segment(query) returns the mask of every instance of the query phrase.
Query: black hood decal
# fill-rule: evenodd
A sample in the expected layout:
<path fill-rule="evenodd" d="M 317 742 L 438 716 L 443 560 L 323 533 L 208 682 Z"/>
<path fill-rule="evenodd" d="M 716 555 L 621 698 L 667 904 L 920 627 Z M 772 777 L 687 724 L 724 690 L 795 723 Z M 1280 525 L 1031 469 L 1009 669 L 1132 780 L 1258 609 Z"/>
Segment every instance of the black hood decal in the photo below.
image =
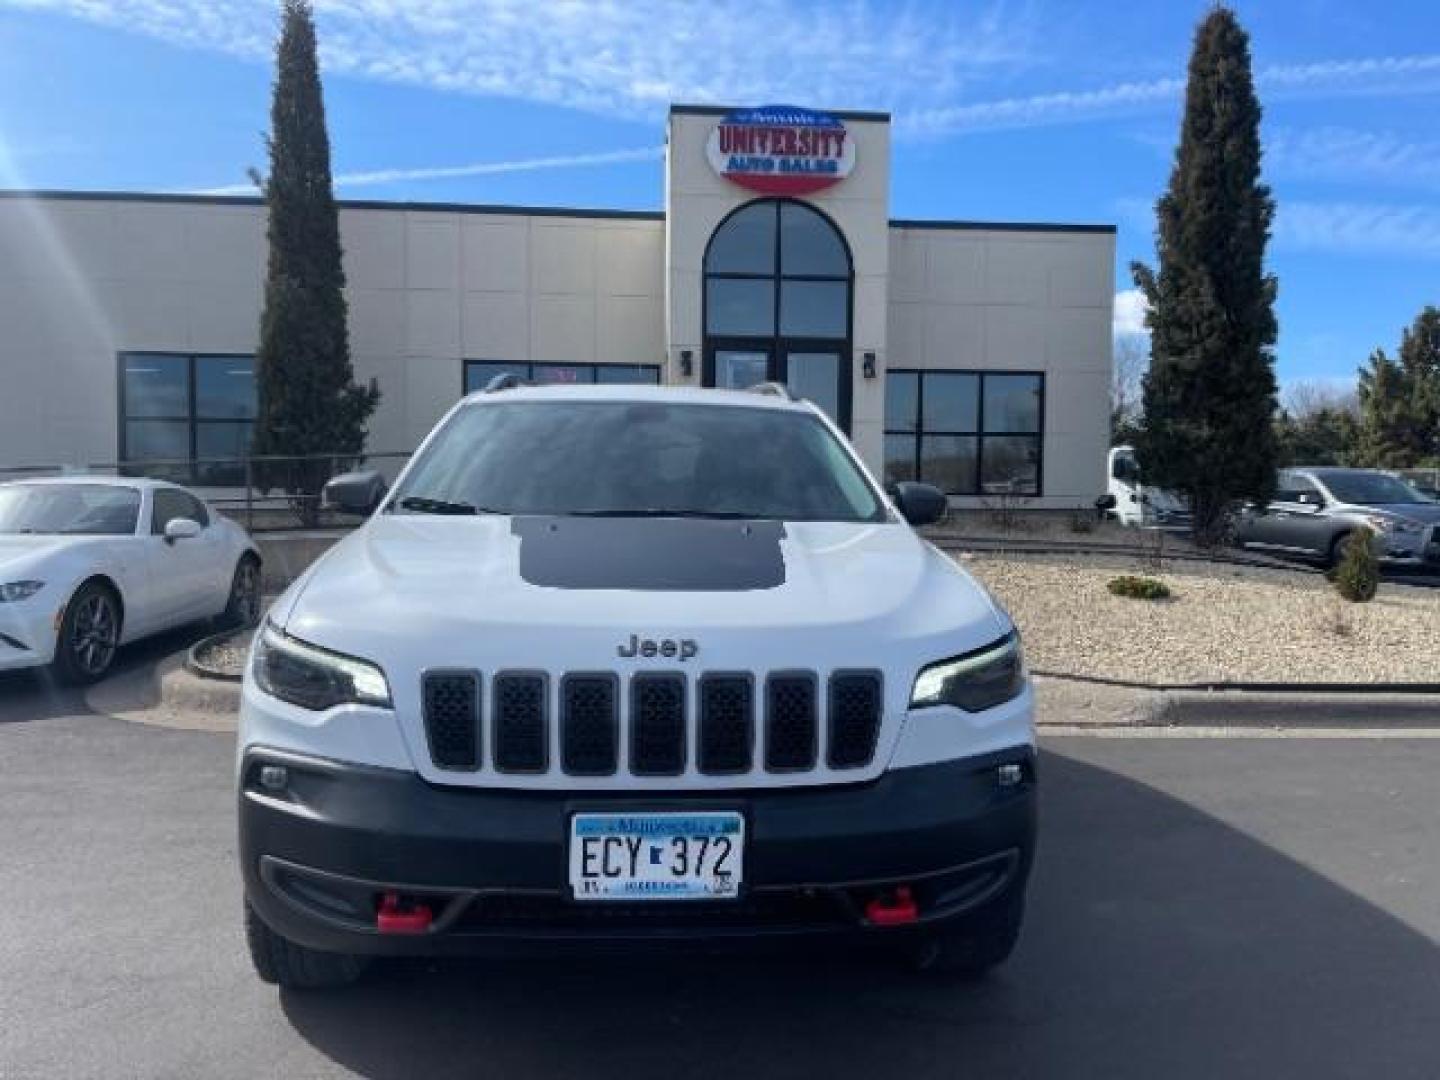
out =
<path fill-rule="evenodd" d="M 553 588 L 667 591 L 739 591 L 773 589 L 785 582 L 785 568 L 780 542 L 785 535 L 783 522 L 770 520 L 748 521 L 697 518 L 517 516 L 512 519 L 512 533 L 521 540 L 519 574 L 530 585 Z"/>

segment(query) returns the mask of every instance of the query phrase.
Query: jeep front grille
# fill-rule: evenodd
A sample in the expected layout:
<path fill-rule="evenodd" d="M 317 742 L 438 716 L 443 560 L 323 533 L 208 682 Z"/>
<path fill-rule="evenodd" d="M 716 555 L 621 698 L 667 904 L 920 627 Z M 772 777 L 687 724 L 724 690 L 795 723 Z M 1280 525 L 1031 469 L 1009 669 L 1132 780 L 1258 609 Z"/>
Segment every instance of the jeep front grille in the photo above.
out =
<path fill-rule="evenodd" d="M 686 689 L 684 676 L 677 674 L 647 674 L 635 675 L 631 680 L 630 744 L 630 768 L 633 773 L 640 776 L 678 775 L 683 772 L 686 760 Z"/>
<path fill-rule="evenodd" d="M 699 771 L 706 774 L 720 775 L 745 773 L 751 770 L 754 738 L 753 697 L 753 682 L 748 674 L 709 674 L 701 677 L 699 684 Z"/>
<path fill-rule="evenodd" d="M 767 770 L 775 772 L 808 770 L 815 766 L 817 742 L 816 689 L 814 677 L 808 673 L 771 674 L 766 683 L 766 743 L 765 758 Z"/>
<path fill-rule="evenodd" d="M 457 771 L 474 771 L 480 767 L 480 713 L 481 699 L 480 680 L 474 672 L 427 672 L 423 680 L 423 710 L 427 739 L 432 759 L 438 768 Z"/>
<path fill-rule="evenodd" d="M 878 670 L 838 670 L 823 678 L 812 672 L 791 670 L 752 675 L 747 672 L 702 672 L 692 679 L 679 672 L 640 672 L 624 680 L 613 672 L 569 672 L 558 679 L 558 691 L 543 672 L 500 671 L 485 695 L 481 672 L 431 671 L 423 679 L 423 721 L 431 758 L 437 768 L 457 773 L 482 771 L 487 743 L 491 767 L 499 773 L 542 774 L 553 771 L 575 777 L 677 777 L 687 774 L 743 777 L 760 769 L 769 774 L 856 770 L 873 763 L 883 715 L 883 682 Z M 552 765 L 550 740 L 557 744 Z"/>
<path fill-rule="evenodd" d="M 845 671 L 832 674 L 829 686 L 828 719 L 829 723 L 827 761 L 831 769 L 850 769 L 864 767 L 872 759 L 879 732 L 879 722 L 882 711 L 882 682 L 878 671 Z"/>
<path fill-rule="evenodd" d="M 615 675 L 601 674 L 567 674 L 562 681 L 560 710 L 562 767 L 567 774 L 581 776 L 611 775 L 616 771 L 618 742 L 618 706 Z"/>
<path fill-rule="evenodd" d="M 505 672 L 496 676 L 493 695 L 495 767 L 502 772 L 533 773 L 544 772 L 546 767 L 547 689 L 545 676 L 538 673 Z"/>

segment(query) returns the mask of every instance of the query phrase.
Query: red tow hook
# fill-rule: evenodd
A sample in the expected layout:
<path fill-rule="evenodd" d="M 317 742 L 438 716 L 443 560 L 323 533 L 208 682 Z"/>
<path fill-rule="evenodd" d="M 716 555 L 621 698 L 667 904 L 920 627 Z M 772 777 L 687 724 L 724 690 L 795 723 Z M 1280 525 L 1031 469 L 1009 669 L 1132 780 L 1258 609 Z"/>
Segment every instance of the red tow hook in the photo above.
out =
<path fill-rule="evenodd" d="M 382 934 L 422 934 L 428 930 L 432 921 L 432 913 L 429 907 L 423 903 L 413 902 L 403 907 L 399 895 L 395 893 L 384 893 L 376 917 L 377 930 Z"/>
<path fill-rule="evenodd" d="M 916 922 L 919 916 L 918 907 L 909 886 L 898 886 L 891 897 L 876 897 L 867 904 L 865 911 L 867 920 L 875 926 L 898 926 Z"/>

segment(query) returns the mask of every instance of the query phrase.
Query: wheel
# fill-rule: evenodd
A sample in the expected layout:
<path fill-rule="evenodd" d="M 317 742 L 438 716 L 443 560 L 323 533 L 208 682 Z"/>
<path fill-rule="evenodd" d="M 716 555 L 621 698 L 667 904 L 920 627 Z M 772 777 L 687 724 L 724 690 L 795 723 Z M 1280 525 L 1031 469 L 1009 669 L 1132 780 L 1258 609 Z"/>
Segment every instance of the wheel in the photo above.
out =
<path fill-rule="evenodd" d="M 930 932 L 911 951 L 908 958 L 915 970 L 926 973 L 963 978 L 979 978 L 1008 959 L 1018 940 L 1024 913 L 1024 891 L 1016 890 L 996 900 L 973 916 Z"/>
<path fill-rule="evenodd" d="M 357 980 L 368 966 L 368 957 L 318 951 L 299 945 L 280 935 L 268 927 L 247 903 L 245 907 L 245 932 L 252 963 L 259 978 L 266 983 L 290 989 L 305 990 L 333 989 L 351 984 Z"/>
<path fill-rule="evenodd" d="M 1326 554 L 1324 563 L 1325 569 L 1334 569 L 1342 562 L 1344 547 L 1351 534 L 1348 530 L 1339 534 L 1332 539 Z"/>
<path fill-rule="evenodd" d="M 220 620 L 226 627 L 246 628 L 259 621 L 261 601 L 260 563 L 252 554 L 245 554 L 238 563 L 232 581 L 232 585 L 226 607 Z"/>
<path fill-rule="evenodd" d="M 58 680 L 68 685 L 87 685 L 96 682 L 106 674 L 113 662 L 118 644 L 121 625 L 121 611 L 118 598 L 111 587 L 99 581 L 92 581 L 80 586 L 67 605 L 57 638 L 55 655 L 52 666 Z"/>

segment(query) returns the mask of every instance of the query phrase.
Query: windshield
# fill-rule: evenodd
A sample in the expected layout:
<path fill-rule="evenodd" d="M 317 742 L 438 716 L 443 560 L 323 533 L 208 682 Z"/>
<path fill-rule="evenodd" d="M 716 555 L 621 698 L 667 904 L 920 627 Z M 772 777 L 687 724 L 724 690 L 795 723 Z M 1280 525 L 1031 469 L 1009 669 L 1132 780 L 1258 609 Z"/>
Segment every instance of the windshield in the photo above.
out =
<path fill-rule="evenodd" d="M 392 512 L 629 516 L 690 516 L 846 522 L 885 521 L 884 505 L 843 446 L 817 418 L 806 413 L 749 407 L 624 401 L 470 404 L 461 409 L 430 444 L 389 505 Z"/>
<path fill-rule="evenodd" d="M 0 534 L 105 535 L 129 535 L 135 533 L 141 500 L 139 491 L 133 488 L 96 485 L 57 484 L 23 484 L 0 487 Z"/>
<path fill-rule="evenodd" d="M 1335 497 L 1342 502 L 1364 505 L 1422 504 L 1431 502 L 1408 483 L 1388 474 L 1376 472 L 1354 471 L 1321 474 L 1319 478 Z"/>

